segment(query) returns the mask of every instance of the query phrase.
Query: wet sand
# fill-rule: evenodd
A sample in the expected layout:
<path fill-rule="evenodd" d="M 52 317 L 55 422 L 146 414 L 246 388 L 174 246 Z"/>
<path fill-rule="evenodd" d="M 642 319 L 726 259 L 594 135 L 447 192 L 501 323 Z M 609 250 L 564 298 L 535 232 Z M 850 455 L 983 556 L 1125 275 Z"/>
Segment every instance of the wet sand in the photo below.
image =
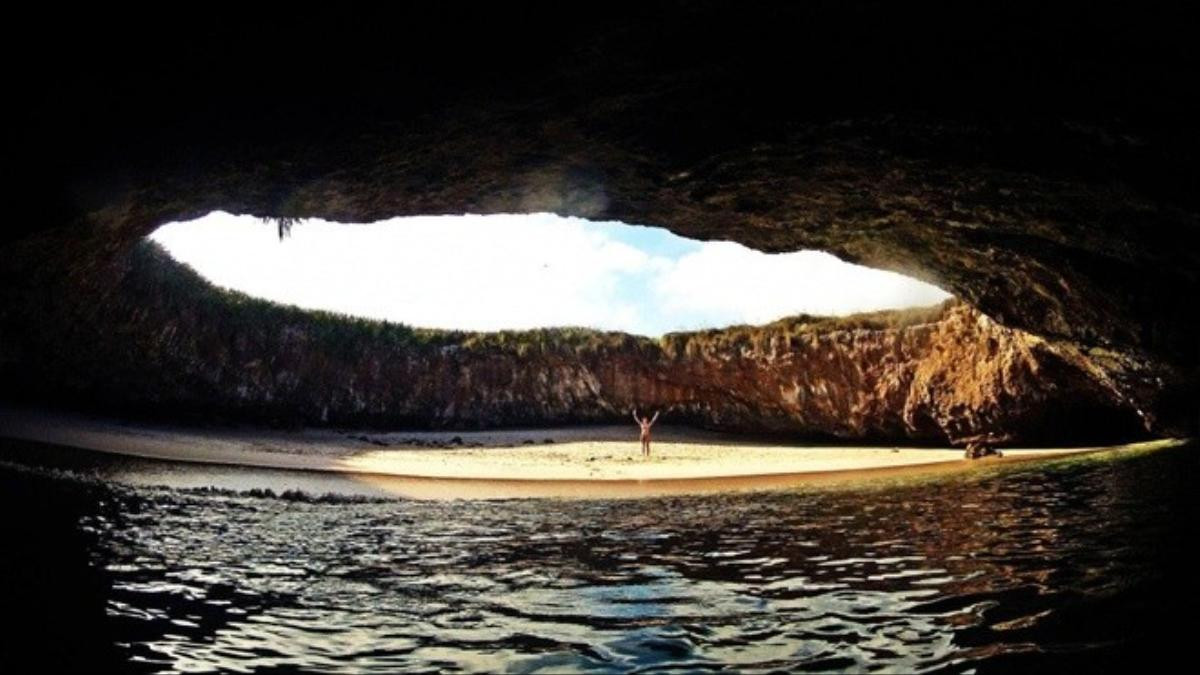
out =
<path fill-rule="evenodd" d="M 826 483 L 902 474 L 965 471 L 980 466 L 1133 447 L 1119 446 L 1004 450 L 1004 457 L 967 461 L 956 448 L 785 445 L 684 428 L 657 427 L 651 458 L 642 458 L 635 427 L 583 427 L 472 432 L 376 432 L 321 429 L 291 432 L 250 429 L 208 429 L 124 424 L 99 418 L 28 410 L 0 409 L 0 436 L 156 460 L 347 474 L 385 492 L 420 498 L 551 496 L 589 497 L 640 496 L 784 487 L 801 483 Z"/>

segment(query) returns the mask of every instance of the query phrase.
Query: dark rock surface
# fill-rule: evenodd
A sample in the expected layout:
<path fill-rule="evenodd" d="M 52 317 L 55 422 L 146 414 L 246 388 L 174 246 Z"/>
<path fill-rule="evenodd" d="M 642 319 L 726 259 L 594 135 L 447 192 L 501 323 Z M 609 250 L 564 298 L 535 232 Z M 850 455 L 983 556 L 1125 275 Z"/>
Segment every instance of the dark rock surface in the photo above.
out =
<path fill-rule="evenodd" d="M 253 17 L 198 19 L 152 31 L 124 16 L 80 17 L 48 38 L 33 31 L 4 45 L 9 62 L 35 62 L 15 75 L 10 185 L 15 196 L 4 239 L 0 277 L 14 307 L 50 278 L 80 298 L 50 298 L 47 303 L 119 304 L 111 280 L 134 244 L 161 223 L 221 210 L 282 218 L 321 217 L 354 223 L 410 214 L 541 211 L 664 226 L 692 237 L 732 239 L 769 252 L 813 247 L 936 282 L 1000 325 L 1034 334 L 1098 379 L 1158 434 L 1196 431 L 1200 335 L 1192 319 L 1200 285 L 1200 144 L 1195 127 L 1197 51 L 1189 22 L 1170 8 L 1026 3 L 771 3 L 740 4 L 665 2 L 504 5 L 415 4 L 401 16 Z M 28 317 L 6 308 L 6 342 L 35 350 L 41 330 L 86 334 L 89 325 L 22 326 Z M 40 386 L 74 392 L 82 371 Z"/>

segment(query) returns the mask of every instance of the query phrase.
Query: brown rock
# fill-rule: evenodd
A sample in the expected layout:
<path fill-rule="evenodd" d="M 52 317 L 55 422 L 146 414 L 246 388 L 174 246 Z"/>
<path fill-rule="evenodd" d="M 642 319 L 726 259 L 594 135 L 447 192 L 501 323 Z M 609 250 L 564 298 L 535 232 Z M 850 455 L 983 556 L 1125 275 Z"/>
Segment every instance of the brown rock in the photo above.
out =
<path fill-rule="evenodd" d="M 59 325 L 87 326 L 90 330 L 48 332 L 23 349 L 28 357 L 7 367 L 20 394 L 97 401 L 126 413 L 178 416 L 179 410 L 251 421 L 297 418 L 306 424 L 405 426 L 456 428 L 624 421 L 631 404 L 664 412 L 664 421 L 731 430 L 845 438 L 1000 443 L 1129 437 L 1144 433 L 1143 420 L 1115 387 L 1095 374 L 1075 350 L 999 324 L 956 300 L 939 307 L 834 319 L 796 317 L 761 326 L 668 335 L 660 340 L 589 331 L 530 331 L 494 335 L 428 331 L 304 312 L 218 291 L 149 244 L 132 256 L 107 305 L 58 306 L 49 315 L 40 303 L 28 309 Z"/>

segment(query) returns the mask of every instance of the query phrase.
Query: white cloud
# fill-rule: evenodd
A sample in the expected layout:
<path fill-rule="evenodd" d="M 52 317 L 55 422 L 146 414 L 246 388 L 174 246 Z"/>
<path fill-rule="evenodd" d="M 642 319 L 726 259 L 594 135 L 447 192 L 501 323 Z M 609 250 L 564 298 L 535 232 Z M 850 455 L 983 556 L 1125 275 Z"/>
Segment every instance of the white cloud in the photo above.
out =
<path fill-rule="evenodd" d="M 293 228 L 291 236 L 280 243 L 274 228 L 251 218 L 218 212 L 193 222 L 167 224 L 150 236 L 178 259 L 189 264 L 214 283 L 274 301 L 423 326 L 480 330 L 567 325 L 581 325 L 653 335 L 673 329 L 765 322 L 793 313 L 833 314 L 936 302 L 947 296 L 940 290 L 895 274 L 849 265 L 820 252 L 768 255 L 728 242 L 689 243 L 659 232 L 617 224 L 602 224 L 548 214 L 404 218 L 367 225 L 347 225 L 310 220 Z"/>
<path fill-rule="evenodd" d="M 792 314 L 834 315 L 937 303 L 949 296 L 934 286 L 894 273 L 850 264 L 824 252 L 808 251 L 770 255 L 755 251 L 733 242 L 707 242 L 699 251 L 685 255 L 655 281 L 655 292 L 664 311 L 681 314 L 696 313 L 706 316 L 726 316 L 737 322 L 764 323 Z"/>

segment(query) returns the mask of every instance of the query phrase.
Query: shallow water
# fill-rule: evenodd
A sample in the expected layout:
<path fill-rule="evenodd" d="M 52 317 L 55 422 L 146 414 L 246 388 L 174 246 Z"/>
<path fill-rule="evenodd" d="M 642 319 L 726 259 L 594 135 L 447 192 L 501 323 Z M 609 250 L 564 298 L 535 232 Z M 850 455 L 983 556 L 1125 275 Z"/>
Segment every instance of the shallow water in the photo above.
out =
<path fill-rule="evenodd" d="M 1113 670 L 1152 665 L 1184 649 L 1197 591 L 1187 555 L 1197 512 L 1195 446 L 1110 458 L 1078 458 L 921 481 L 885 482 L 851 488 L 615 501 L 540 500 L 428 502 L 378 499 L 305 474 L 155 465 L 0 441 L 4 529 L 3 576 L 10 618 L 18 617 L 5 658 L 30 657 L 44 664 L 79 663 L 137 671 L 379 672 L 474 671 L 886 671 Z M 285 498 L 240 492 L 258 484 L 302 490 Z"/>

